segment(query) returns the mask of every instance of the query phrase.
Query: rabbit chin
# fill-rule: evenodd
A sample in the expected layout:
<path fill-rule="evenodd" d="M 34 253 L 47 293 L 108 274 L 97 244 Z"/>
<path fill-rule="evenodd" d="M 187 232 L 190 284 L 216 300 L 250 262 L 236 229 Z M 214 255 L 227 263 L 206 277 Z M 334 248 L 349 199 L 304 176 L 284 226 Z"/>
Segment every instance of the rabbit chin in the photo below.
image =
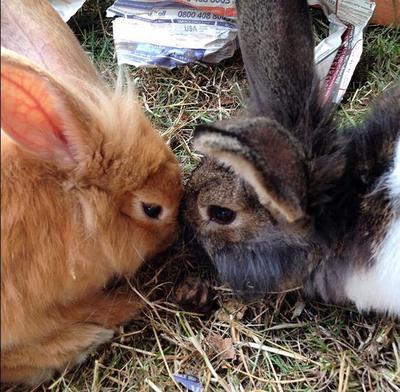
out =
<path fill-rule="evenodd" d="M 301 285 L 303 280 L 309 269 L 307 259 L 310 250 L 307 245 L 295 245 L 277 240 L 272 244 L 269 242 L 252 242 L 236 244 L 231 244 L 217 251 L 213 254 L 209 253 L 218 271 L 220 280 L 224 283 L 228 283 L 235 293 L 247 301 L 259 298 L 270 292 L 276 292 L 295 289 Z"/>

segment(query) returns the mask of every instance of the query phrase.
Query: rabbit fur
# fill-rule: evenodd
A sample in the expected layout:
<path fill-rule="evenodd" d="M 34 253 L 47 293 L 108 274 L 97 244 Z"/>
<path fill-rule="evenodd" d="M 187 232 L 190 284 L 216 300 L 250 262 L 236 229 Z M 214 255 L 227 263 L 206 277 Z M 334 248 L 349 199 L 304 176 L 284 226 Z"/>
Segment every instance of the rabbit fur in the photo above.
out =
<path fill-rule="evenodd" d="M 268 291 L 282 291 L 302 287 L 306 294 L 333 303 L 353 302 L 361 310 L 400 315 L 400 84 L 386 90 L 377 101 L 362 124 L 339 131 L 334 119 L 334 107 L 323 103 L 319 93 L 319 82 L 314 70 L 311 24 L 306 0 L 237 0 L 239 38 L 250 91 L 250 98 L 246 114 L 236 118 L 198 126 L 194 134 L 194 147 L 206 156 L 193 173 L 187 186 L 185 201 L 185 219 L 195 238 L 203 246 L 219 272 L 220 279 L 244 297 L 262 296 Z"/>
<path fill-rule="evenodd" d="M 141 307 L 141 302 L 126 289 L 105 290 L 107 283 L 113 278 L 133 275 L 144 261 L 163 250 L 174 240 L 177 230 L 177 217 L 182 191 L 180 169 L 173 154 L 147 119 L 130 88 L 124 90 L 119 84 L 113 91 L 100 78 L 73 34 L 46 0 L 19 0 L 11 2 L 3 0 L 2 4 L 1 62 L 1 198 L 1 381 L 34 384 L 49 379 L 55 372 L 82 361 L 92 348 L 112 338 L 115 328 L 133 318 Z"/>

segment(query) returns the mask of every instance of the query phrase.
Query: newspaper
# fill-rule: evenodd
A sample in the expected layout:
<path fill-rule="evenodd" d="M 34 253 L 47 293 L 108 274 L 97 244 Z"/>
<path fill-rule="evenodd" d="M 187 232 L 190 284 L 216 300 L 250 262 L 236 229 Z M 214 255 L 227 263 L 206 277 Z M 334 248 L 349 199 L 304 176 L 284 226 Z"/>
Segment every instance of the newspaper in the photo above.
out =
<path fill-rule="evenodd" d="M 329 26 L 329 35 L 315 47 L 315 58 L 316 68 L 322 84 L 321 87 L 323 102 L 327 102 L 340 103 L 353 75 L 355 68 L 359 61 L 363 50 L 363 31 L 373 14 L 375 7 L 375 2 L 367 0 L 308 0 L 309 5 L 317 5 L 321 6 L 330 23 Z"/>
<path fill-rule="evenodd" d="M 60 15 L 65 22 L 67 22 L 82 6 L 86 0 L 49 0 L 52 5 Z"/>
<path fill-rule="evenodd" d="M 235 0 L 146 0 L 142 1 L 136 1 L 136 3 L 146 3 L 154 5 L 152 6 L 161 5 L 165 7 L 180 5 L 187 6 L 223 17 L 230 18 L 236 17 L 236 11 Z M 123 1 L 115 1 L 122 7 L 124 3 L 127 5 L 133 1 L 131 0 L 127 0 Z"/>
<path fill-rule="evenodd" d="M 159 66 L 170 69 L 180 65 L 201 61 L 216 63 L 226 58 L 231 57 L 237 48 L 237 27 L 234 21 L 224 16 L 237 13 L 232 0 L 201 0 L 155 1 L 117 0 L 107 11 L 107 16 L 111 17 L 118 16 L 113 22 L 113 33 L 118 62 L 120 64 L 128 64 L 136 66 Z M 193 5 L 196 7 L 188 7 L 187 4 Z M 215 3 L 223 3 L 217 7 Z"/>

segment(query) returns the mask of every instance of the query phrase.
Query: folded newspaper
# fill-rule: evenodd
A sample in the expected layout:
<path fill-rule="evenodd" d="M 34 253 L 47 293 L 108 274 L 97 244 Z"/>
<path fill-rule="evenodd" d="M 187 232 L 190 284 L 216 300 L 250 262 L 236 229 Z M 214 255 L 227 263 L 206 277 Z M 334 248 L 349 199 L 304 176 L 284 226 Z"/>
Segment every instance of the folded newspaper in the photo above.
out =
<path fill-rule="evenodd" d="M 237 47 L 237 33 L 235 0 L 117 0 L 107 9 L 107 16 L 113 17 L 113 32 L 118 64 L 128 64 L 136 66 L 157 66 L 171 69 L 180 65 L 201 61 L 216 63 L 233 55 Z M 329 21 L 329 35 L 315 47 L 315 59 L 317 71 L 322 81 L 323 100 L 339 103 L 344 95 L 362 52 L 363 42 L 363 31 L 375 10 L 375 2 L 370 0 L 307 0 L 310 5 L 321 7 Z M 50 0 L 66 21 L 81 7 L 85 0 Z"/>
<path fill-rule="evenodd" d="M 338 104 L 342 99 L 361 56 L 363 48 L 363 31 L 373 14 L 375 7 L 375 2 L 368 0 L 308 0 L 309 5 L 317 5 L 321 6 L 329 21 L 329 35 L 316 46 L 315 51 L 315 59 L 317 71 L 323 84 L 321 87 L 324 102 L 330 101 Z"/>
<path fill-rule="evenodd" d="M 118 62 L 139 66 L 159 66 L 167 68 L 173 68 L 179 65 L 200 61 L 215 63 L 232 56 L 237 47 L 236 43 L 237 31 L 236 22 L 225 17 L 234 15 L 236 11 L 232 0 L 218 0 L 156 1 L 117 0 L 107 11 L 107 16 L 118 16 L 113 22 L 113 32 Z M 199 3 L 197 7 L 192 7 L 193 3 Z"/>
<path fill-rule="evenodd" d="M 69 20 L 82 6 L 86 0 L 49 0 L 52 5 L 60 15 L 65 22 Z"/>

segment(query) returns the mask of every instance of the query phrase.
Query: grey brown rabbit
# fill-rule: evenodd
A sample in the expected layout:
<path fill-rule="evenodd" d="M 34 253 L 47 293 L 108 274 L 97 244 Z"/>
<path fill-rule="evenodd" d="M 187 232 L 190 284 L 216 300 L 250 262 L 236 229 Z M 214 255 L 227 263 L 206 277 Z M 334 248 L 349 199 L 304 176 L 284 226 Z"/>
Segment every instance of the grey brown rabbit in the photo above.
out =
<path fill-rule="evenodd" d="M 303 287 L 306 294 L 334 303 L 353 302 L 361 310 L 373 310 L 400 316 L 400 86 L 396 85 L 384 93 L 362 125 L 339 132 L 333 117 L 334 108 L 320 103 L 317 77 L 314 70 L 311 25 L 306 1 L 238 0 L 239 39 L 250 88 L 250 98 L 247 115 L 197 127 L 194 134 L 194 147 L 206 156 L 200 166 L 193 172 L 187 188 L 185 203 L 187 222 L 217 268 L 220 278 L 243 296 L 260 296 L 267 292 Z"/>

